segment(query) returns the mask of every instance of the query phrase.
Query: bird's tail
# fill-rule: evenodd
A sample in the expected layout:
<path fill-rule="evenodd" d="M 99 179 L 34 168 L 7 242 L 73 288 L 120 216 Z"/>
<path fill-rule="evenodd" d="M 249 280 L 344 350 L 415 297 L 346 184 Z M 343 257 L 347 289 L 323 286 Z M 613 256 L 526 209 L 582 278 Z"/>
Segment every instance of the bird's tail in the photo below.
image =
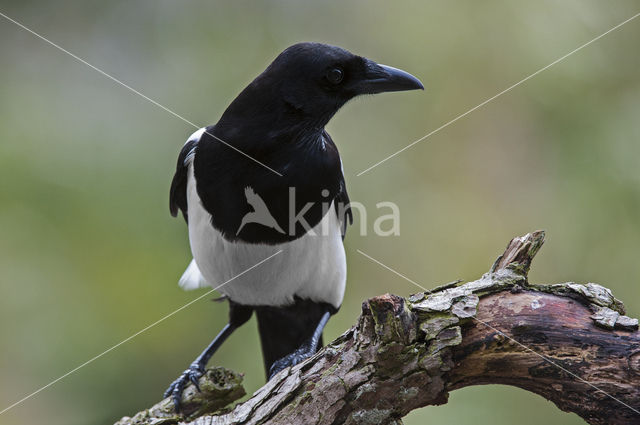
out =
<path fill-rule="evenodd" d="M 192 260 L 180 279 L 179 281 L 179 285 L 182 289 L 187 290 L 192 290 L 202 288 L 208 286 L 198 267 L 195 261 L 196 260 Z"/>
<path fill-rule="evenodd" d="M 270 369 L 273 363 L 283 357 L 293 352 L 307 342 L 314 332 L 321 318 L 330 306 L 324 303 L 319 303 L 308 300 L 297 299 L 292 306 L 278 307 L 264 306 L 255 308 L 256 313 L 266 375 L 268 380 Z M 323 345 L 321 337 L 319 347 Z"/>

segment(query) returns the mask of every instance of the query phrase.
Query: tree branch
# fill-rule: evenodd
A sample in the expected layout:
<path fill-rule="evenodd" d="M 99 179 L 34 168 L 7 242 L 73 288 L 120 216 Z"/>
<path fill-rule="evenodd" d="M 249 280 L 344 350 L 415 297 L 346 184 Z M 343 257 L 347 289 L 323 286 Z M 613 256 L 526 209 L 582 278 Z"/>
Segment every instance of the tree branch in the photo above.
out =
<path fill-rule="evenodd" d="M 529 285 L 527 275 L 531 261 L 544 242 L 544 233 L 539 231 L 513 239 L 488 272 L 478 280 L 462 284 L 457 282 L 403 299 L 390 293 L 363 302 L 362 314 L 354 326 L 310 359 L 297 366 L 283 370 L 245 402 L 232 406 L 233 402 L 244 395 L 239 374 L 220 368 L 211 369 L 201 380 L 202 394 L 190 386 L 182 399 L 188 407 L 186 417 L 176 415 L 167 399 L 131 418 L 125 417 L 117 425 L 144 424 L 165 425 L 183 423 L 191 425 L 246 424 L 369 424 L 401 423 L 401 418 L 415 408 L 446 403 L 450 391 L 471 385 L 504 384 L 516 386 L 541 395 L 555 403 L 560 409 L 578 414 L 590 424 L 640 424 L 640 337 L 637 320 L 625 316 L 624 307 L 606 288 L 595 284 L 566 283 L 551 285 Z"/>

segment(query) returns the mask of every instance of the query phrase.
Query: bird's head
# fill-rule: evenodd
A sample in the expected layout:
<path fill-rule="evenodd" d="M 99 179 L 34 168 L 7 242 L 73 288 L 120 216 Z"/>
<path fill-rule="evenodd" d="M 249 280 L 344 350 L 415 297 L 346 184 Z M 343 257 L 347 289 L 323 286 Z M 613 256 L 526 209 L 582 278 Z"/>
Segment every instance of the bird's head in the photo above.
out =
<path fill-rule="evenodd" d="M 238 98 L 246 106 L 249 101 L 261 97 L 270 99 L 270 107 L 276 109 L 285 108 L 287 115 L 312 123 L 318 126 L 324 126 L 341 107 L 351 99 L 359 95 L 385 92 L 424 89 L 423 85 L 417 78 L 406 72 L 386 65 L 382 65 L 338 47 L 319 43 L 298 43 L 284 50 L 269 66 L 265 71 L 252 82 Z"/>

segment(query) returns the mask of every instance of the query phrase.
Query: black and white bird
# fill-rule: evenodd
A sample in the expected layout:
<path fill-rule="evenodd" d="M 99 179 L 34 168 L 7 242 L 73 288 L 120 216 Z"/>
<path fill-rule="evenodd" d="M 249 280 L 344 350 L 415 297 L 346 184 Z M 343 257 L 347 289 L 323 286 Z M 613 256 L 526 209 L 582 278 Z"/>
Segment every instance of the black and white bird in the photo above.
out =
<path fill-rule="evenodd" d="M 334 143 L 324 127 L 344 104 L 358 95 L 424 88 L 418 79 L 402 70 L 379 64 L 338 47 L 315 43 L 299 43 L 286 49 L 233 100 L 216 124 L 196 131 L 187 141 L 180 153 L 170 192 L 170 211 L 175 216 L 181 211 L 187 223 L 193 260 L 178 283 L 184 290 L 224 284 L 217 290 L 229 301 L 229 322 L 199 357 L 169 387 L 164 396 L 172 396 L 178 410 L 184 386 L 190 381 L 196 384 L 211 356 L 230 334 L 256 313 L 267 378 L 313 355 L 322 344 L 322 331 L 330 316 L 337 312 L 343 300 L 346 278 L 346 263 L 343 240 L 347 225 L 352 220 L 340 156 Z"/>

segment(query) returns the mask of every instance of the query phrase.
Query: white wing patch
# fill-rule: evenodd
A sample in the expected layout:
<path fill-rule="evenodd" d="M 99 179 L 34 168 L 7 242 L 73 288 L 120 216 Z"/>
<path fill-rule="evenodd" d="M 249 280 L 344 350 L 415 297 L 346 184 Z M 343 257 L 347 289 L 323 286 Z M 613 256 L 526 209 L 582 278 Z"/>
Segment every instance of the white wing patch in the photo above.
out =
<path fill-rule="evenodd" d="M 193 259 L 179 280 L 179 286 L 185 290 L 194 290 L 208 286 L 201 273 L 195 261 Z M 206 127 L 203 127 L 191 134 L 185 143 L 194 142 L 198 142 L 206 131 Z M 193 159 L 195 151 L 195 147 L 185 156 L 184 165 L 188 166 Z"/>
<path fill-rule="evenodd" d="M 195 261 L 196 260 L 192 260 L 180 279 L 179 281 L 179 285 L 182 289 L 187 290 L 193 290 L 201 288 L 208 286 L 201 273 Z"/>
<path fill-rule="evenodd" d="M 202 136 L 206 131 L 206 127 L 204 127 L 197 130 L 193 133 L 190 136 L 185 143 L 185 144 L 191 141 L 198 142 Z"/>
<path fill-rule="evenodd" d="M 196 131 L 189 137 L 185 143 L 185 145 L 190 142 L 198 142 L 206 131 L 206 127 L 203 127 Z M 184 165 L 187 166 L 192 162 L 195 152 L 195 144 L 194 146 L 187 154 L 183 162 Z"/>

